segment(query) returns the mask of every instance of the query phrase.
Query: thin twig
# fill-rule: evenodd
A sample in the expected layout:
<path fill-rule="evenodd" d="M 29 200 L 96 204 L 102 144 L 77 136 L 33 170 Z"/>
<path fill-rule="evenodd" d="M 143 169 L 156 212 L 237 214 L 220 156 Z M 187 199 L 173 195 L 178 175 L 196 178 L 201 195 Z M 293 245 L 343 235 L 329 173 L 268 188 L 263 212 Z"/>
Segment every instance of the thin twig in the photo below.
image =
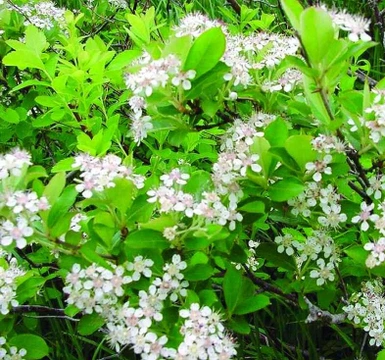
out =
<path fill-rule="evenodd" d="M 285 293 L 280 289 L 257 277 L 246 267 L 244 267 L 245 270 L 249 279 L 255 284 L 259 286 L 264 289 L 264 290 L 269 292 L 274 293 L 283 297 L 295 305 L 298 306 L 298 299 L 296 294 L 287 294 Z"/>
<path fill-rule="evenodd" d="M 64 319 L 77 322 L 81 316 L 81 314 L 77 315 L 77 317 L 75 318 L 67 316 L 64 309 L 52 308 L 44 306 L 38 305 L 20 305 L 12 308 L 11 308 L 10 312 L 16 314 L 34 313 L 43 314 L 45 314 L 41 316 L 50 317 Z"/>

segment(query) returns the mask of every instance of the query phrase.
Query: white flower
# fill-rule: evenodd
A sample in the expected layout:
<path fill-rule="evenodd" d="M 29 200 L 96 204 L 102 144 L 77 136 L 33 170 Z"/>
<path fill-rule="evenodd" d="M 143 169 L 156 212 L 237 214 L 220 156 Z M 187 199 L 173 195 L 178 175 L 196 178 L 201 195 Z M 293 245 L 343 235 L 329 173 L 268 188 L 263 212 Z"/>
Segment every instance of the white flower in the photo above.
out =
<path fill-rule="evenodd" d="M 182 172 L 177 168 L 172 170 L 169 174 L 165 174 L 160 177 L 160 178 L 163 182 L 165 186 L 170 187 L 174 185 L 174 184 L 185 185 L 190 177 L 190 175 Z"/>
<path fill-rule="evenodd" d="M 27 238 L 33 235 L 33 228 L 29 226 L 28 222 L 24 217 L 20 217 L 16 219 L 17 225 L 8 220 L 4 221 L 1 225 L 0 232 L 0 241 L 1 245 L 5 246 L 9 246 L 14 242 L 16 242 L 16 246 L 20 249 L 24 248 L 27 244 L 26 238 Z"/>
<path fill-rule="evenodd" d="M 147 136 L 148 131 L 153 129 L 153 125 L 151 122 L 151 117 L 149 116 L 142 116 L 142 112 L 135 112 L 131 117 L 132 122 L 131 123 L 130 128 L 132 132 L 134 139 L 135 142 L 139 145 Z"/>
<path fill-rule="evenodd" d="M 359 215 L 353 217 L 351 221 L 353 222 L 351 223 L 356 223 L 361 222 L 361 226 L 360 227 L 362 231 L 366 231 L 369 229 L 369 225 L 368 220 L 375 222 L 379 217 L 378 215 L 374 214 L 371 215 L 371 211 L 372 211 L 374 207 L 374 203 L 368 205 L 364 202 L 362 202 L 360 206 L 362 211 Z"/>
<path fill-rule="evenodd" d="M 331 262 L 325 264 L 325 260 L 321 258 L 317 260 L 317 264 L 319 268 L 317 270 L 313 270 L 309 273 L 311 278 L 316 278 L 317 280 L 316 282 L 318 286 L 322 286 L 326 281 L 334 281 L 335 277 L 333 272 L 332 271 L 334 268 L 334 264 Z"/>
<path fill-rule="evenodd" d="M 172 81 L 171 81 L 174 86 L 179 86 L 181 83 L 184 90 L 190 90 L 191 88 L 191 83 L 192 82 L 188 81 L 194 79 L 196 75 L 196 71 L 194 70 L 189 70 L 186 72 L 180 72 L 175 75 L 172 79 Z"/>
<path fill-rule="evenodd" d="M 324 156 L 323 160 L 318 160 L 314 162 L 310 162 L 306 163 L 305 168 L 306 166 L 307 173 L 313 173 L 313 180 L 317 182 L 320 182 L 322 178 L 322 174 L 326 174 L 329 175 L 333 172 L 332 171 L 328 164 L 330 164 L 332 160 L 332 155 L 328 154 Z"/>
<path fill-rule="evenodd" d="M 152 273 L 151 269 L 149 269 L 153 266 L 154 262 L 150 259 L 144 259 L 143 256 L 138 256 L 134 258 L 134 262 L 132 264 L 131 262 L 127 263 L 126 268 L 130 271 L 134 271 L 132 275 L 132 279 L 135 281 L 138 281 L 142 275 L 148 278 L 151 277 Z"/>
<path fill-rule="evenodd" d="M 275 237 L 274 241 L 279 245 L 277 249 L 278 252 L 281 253 L 286 252 L 286 254 L 290 256 L 294 254 L 294 248 L 296 247 L 297 243 L 294 238 L 292 234 L 287 233 L 282 236 L 279 236 Z"/>
<path fill-rule="evenodd" d="M 341 212 L 341 206 L 337 204 L 333 204 L 329 206 L 327 205 L 322 206 L 322 209 L 326 216 L 322 216 L 318 217 L 318 221 L 321 225 L 326 227 L 337 228 L 339 227 L 341 222 L 346 222 L 347 218 L 346 214 L 342 213 Z"/>

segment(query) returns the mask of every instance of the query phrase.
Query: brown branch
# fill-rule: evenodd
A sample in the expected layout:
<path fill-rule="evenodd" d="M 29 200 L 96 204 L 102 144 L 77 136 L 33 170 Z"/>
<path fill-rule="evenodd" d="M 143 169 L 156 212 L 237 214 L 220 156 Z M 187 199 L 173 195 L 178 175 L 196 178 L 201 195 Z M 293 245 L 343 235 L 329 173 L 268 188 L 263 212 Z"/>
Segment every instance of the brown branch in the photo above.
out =
<path fill-rule="evenodd" d="M 285 293 L 280 289 L 257 277 L 246 267 L 244 267 L 248 277 L 254 284 L 259 286 L 266 291 L 276 294 L 283 297 L 292 303 L 293 305 L 298 306 L 298 298 L 296 294 L 287 294 Z"/>
<path fill-rule="evenodd" d="M 235 0 L 228 0 L 229 3 L 233 10 L 239 15 L 241 14 L 241 8 L 237 1 Z"/>

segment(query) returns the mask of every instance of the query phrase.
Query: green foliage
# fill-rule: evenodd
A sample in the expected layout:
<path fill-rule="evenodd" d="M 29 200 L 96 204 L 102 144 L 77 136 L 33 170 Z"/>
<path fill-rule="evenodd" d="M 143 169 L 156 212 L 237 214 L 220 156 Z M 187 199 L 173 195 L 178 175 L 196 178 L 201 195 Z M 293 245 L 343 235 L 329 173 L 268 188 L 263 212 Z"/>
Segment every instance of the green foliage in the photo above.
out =
<path fill-rule="evenodd" d="M 210 350 L 225 358 L 301 359 L 306 358 L 383 358 L 383 327 L 384 227 L 384 82 L 379 63 L 382 40 L 375 23 L 370 29 L 363 18 L 353 17 L 356 27 L 340 26 L 336 14 L 317 6 L 305 6 L 296 0 L 269 2 L 231 1 L 227 7 L 219 1 L 94 1 L 91 7 L 80 1 L 56 2 L 71 10 L 57 12 L 46 27 L 24 8 L 22 1 L 0 6 L 0 275 L 0 291 L 11 295 L 8 301 L 0 297 L 0 354 L 18 350 L 22 359 L 74 359 L 139 358 L 141 353 L 155 351 L 158 343 L 165 353 L 154 357 L 172 358 L 167 347 L 194 357 L 192 344 L 199 331 L 206 345 L 217 335 L 218 344 Z M 149 344 L 142 348 L 134 342 L 138 335 Z M 359 5 L 362 15 L 369 6 Z M 195 335 L 189 339 L 192 324 Z M 286 28 L 286 16 L 292 28 Z"/>

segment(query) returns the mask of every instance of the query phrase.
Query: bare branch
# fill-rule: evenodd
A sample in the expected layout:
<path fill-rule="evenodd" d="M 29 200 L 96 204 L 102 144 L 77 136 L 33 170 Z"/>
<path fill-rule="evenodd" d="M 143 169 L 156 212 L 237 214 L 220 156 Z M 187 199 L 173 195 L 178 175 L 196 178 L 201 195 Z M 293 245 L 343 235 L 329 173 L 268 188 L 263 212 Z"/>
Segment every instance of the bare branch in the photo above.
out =
<path fill-rule="evenodd" d="M 307 304 L 309 308 L 309 314 L 306 320 L 306 323 L 309 323 L 321 320 L 322 321 L 333 324 L 339 324 L 345 322 L 346 318 L 346 314 L 344 313 L 337 314 L 333 314 L 328 311 L 323 310 L 321 309 L 317 306 L 311 303 L 309 299 L 305 296 L 304 299 Z"/>

